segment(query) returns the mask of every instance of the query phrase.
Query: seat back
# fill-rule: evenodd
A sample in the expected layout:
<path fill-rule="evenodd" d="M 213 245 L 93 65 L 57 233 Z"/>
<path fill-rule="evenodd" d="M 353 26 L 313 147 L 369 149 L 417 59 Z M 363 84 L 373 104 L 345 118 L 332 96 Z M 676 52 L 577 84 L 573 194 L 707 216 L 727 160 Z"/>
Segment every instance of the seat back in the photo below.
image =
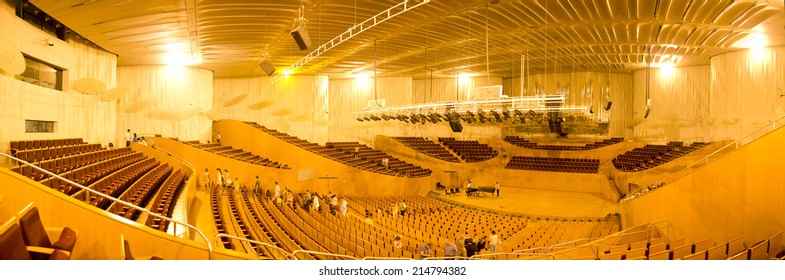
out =
<path fill-rule="evenodd" d="M 783 237 L 782 239 L 783 232 L 781 231 L 772 236 L 769 240 L 768 257 L 770 258 L 768 259 L 775 258 L 780 251 L 781 253 L 782 247 L 782 243 Z"/>
<path fill-rule="evenodd" d="M 12 219 L 10 226 L 0 234 L 0 260 L 30 260 L 31 258 L 25 246 L 21 230 L 18 224 L 14 223 Z"/>
<path fill-rule="evenodd" d="M 37 207 L 32 207 L 21 216 L 19 222 L 24 240 L 24 244 L 28 246 L 34 246 L 47 248 L 51 248 L 52 244 L 40 219 Z"/>

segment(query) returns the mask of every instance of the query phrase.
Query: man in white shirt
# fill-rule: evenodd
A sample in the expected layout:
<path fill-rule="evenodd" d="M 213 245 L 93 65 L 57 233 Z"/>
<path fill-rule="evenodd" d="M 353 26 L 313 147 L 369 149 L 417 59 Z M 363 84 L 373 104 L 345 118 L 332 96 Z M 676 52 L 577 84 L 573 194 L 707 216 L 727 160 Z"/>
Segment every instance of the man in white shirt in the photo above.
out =
<path fill-rule="evenodd" d="M 274 197 L 277 199 L 281 194 L 280 186 L 279 186 L 278 182 L 275 182 Z"/>
<path fill-rule="evenodd" d="M 125 137 L 126 143 L 126 147 L 130 147 L 131 143 L 131 138 L 132 140 L 131 136 L 130 129 L 127 129 L 127 132 Z"/>
<path fill-rule="evenodd" d="M 495 190 L 497 198 L 499 195 L 500 190 L 499 192 L 500 186 L 498 180 L 495 185 Z"/>

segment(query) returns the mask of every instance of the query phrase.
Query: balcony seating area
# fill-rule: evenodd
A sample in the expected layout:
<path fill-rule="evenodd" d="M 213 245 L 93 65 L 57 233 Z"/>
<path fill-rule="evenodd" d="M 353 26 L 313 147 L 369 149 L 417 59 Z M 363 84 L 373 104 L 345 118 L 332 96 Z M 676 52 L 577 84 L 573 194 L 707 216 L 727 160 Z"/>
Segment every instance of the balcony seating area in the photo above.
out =
<path fill-rule="evenodd" d="M 550 150 L 558 150 L 575 151 L 588 150 L 600 148 L 605 147 L 619 143 L 623 142 L 624 138 L 616 137 L 597 142 L 589 144 L 581 145 L 541 145 L 537 143 L 527 140 L 517 136 L 505 136 L 504 141 L 519 147 L 531 149 Z"/>
<path fill-rule="evenodd" d="M 291 169 L 291 167 L 285 164 L 280 163 L 244 150 L 239 148 L 234 148 L 230 146 L 225 146 L 218 143 L 209 143 L 203 144 L 198 141 L 181 141 L 181 143 L 223 156 L 257 165 L 282 169 Z"/>
<path fill-rule="evenodd" d="M 448 150 L 443 146 L 429 139 L 422 137 L 393 137 L 394 139 L 415 150 L 424 154 L 444 161 L 457 163 L 461 161 Z"/>
<path fill-rule="evenodd" d="M 98 150 L 90 152 L 82 152 L 37 162 L 33 164 L 52 173 L 63 176 L 91 165 L 97 163 L 110 159 L 117 158 L 131 154 L 133 151 L 129 148 L 120 148 L 118 149 Z M 42 181 L 50 177 L 49 175 L 32 168 L 26 165 L 23 165 L 12 168 L 11 170 L 37 181 Z"/>
<path fill-rule="evenodd" d="M 481 144 L 475 140 L 457 140 L 451 137 L 440 137 L 438 139 L 439 143 L 450 149 L 462 159 L 466 162 L 477 162 L 489 160 L 499 155 L 499 151 L 497 151 L 485 144 Z"/>
<path fill-rule="evenodd" d="M 387 175 L 413 178 L 417 178 L 430 176 L 431 170 L 420 167 L 403 161 L 378 150 L 373 149 L 357 142 L 338 142 L 328 143 L 324 146 L 314 143 L 309 142 L 276 130 L 267 128 L 258 124 L 251 122 L 246 123 L 262 131 L 291 144 L 319 155 L 350 166 L 368 171 Z M 382 162 L 384 158 L 388 158 L 388 168 L 385 168 Z M 355 155 L 355 148 L 360 148 L 360 152 Z"/>
<path fill-rule="evenodd" d="M 333 149 L 334 152 L 330 153 L 334 159 L 345 163 L 351 166 L 370 171 L 383 174 L 416 178 L 429 176 L 432 171 L 412 164 L 407 163 L 401 160 L 391 156 L 381 151 L 373 149 L 358 142 L 328 142 L 325 147 Z M 386 158 L 388 161 L 388 165 L 386 169 L 382 160 Z M 360 152 L 355 154 L 356 149 Z"/>
<path fill-rule="evenodd" d="M 151 208 L 154 213 L 158 209 L 168 211 L 159 212 L 171 217 L 170 207 L 175 201 L 173 194 L 179 193 L 185 179 L 183 172 L 168 165 L 163 165 L 154 158 L 149 158 L 140 152 L 136 152 L 129 147 L 104 149 L 98 144 L 88 144 L 79 139 L 59 139 L 61 140 L 17 141 L 13 144 L 19 148 L 16 152 L 18 156 L 37 155 L 40 150 L 50 150 L 50 153 L 42 153 L 43 157 L 37 157 L 31 162 L 36 166 L 74 182 L 114 198 L 118 198 L 143 208 Z M 63 180 L 39 171 L 27 165 L 21 165 L 10 169 L 62 193 L 83 201 L 88 204 L 135 221 L 141 212 L 119 204 L 115 205 L 111 200 L 99 196 L 67 183 Z M 179 174 L 179 178 L 170 185 L 166 185 L 172 174 Z M 160 195 L 159 207 L 147 207 L 155 197 L 157 201 Z M 159 190 L 165 184 L 169 196 L 158 194 Z M 152 222 L 147 224 L 156 229 Z M 29 147 L 37 147 L 30 151 Z"/>
<path fill-rule="evenodd" d="M 598 173 L 600 163 L 599 159 L 560 158 L 538 157 L 515 156 L 506 164 L 505 169 L 530 170 L 534 171 L 557 172 L 580 173 L 594 174 Z"/>
<path fill-rule="evenodd" d="M 66 139 L 58 139 L 36 140 L 9 141 L 10 146 L 11 154 L 15 156 L 18 152 L 22 151 L 37 150 L 44 150 L 52 148 L 61 147 L 76 146 L 85 144 L 81 138 L 70 138 Z"/>
<path fill-rule="evenodd" d="M 695 142 L 686 147 L 682 142 L 670 142 L 666 145 L 656 145 L 648 144 L 641 148 L 635 148 L 611 160 L 613 164 L 618 170 L 628 172 L 638 172 L 658 166 L 673 160 L 705 146 L 711 143 Z"/>
<path fill-rule="evenodd" d="M 186 176 L 180 169 L 176 169 L 172 174 L 164 183 L 157 194 L 156 193 L 150 208 L 149 209 L 154 213 L 168 217 L 172 217 L 172 213 L 174 209 L 174 204 L 175 198 L 179 196 L 184 187 Z M 168 228 L 169 221 L 152 216 L 148 216 L 145 224 L 151 228 L 160 230 L 166 232 Z"/>

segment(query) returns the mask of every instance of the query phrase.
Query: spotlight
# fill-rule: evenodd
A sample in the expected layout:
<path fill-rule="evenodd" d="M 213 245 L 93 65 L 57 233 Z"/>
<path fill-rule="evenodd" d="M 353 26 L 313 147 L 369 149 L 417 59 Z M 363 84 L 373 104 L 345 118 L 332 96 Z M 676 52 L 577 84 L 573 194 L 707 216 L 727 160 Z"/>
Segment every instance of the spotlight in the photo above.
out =
<path fill-rule="evenodd" d="M 381 118 L 387 121 L 391 119 L 393 119 L 395 118 L 391 116 L 386 114 L 383 114 Z"/>
<path fill-rule="evenodd" d="M 417 115 L 415 114 L 411 114 L 409 117 L 409 121 L 414 124 L 415 124 L 419 122 L 419 119 Z"/>
<path fill-rule="evenodd" d="M 380 121 L 383 120 L 379 117 L 375 115 L 371 115 L 371 119 L 375 121 Z"/>
<path fill-rule="evenodd" d="M 502 120 L 501 115 L 497 112 L 492 110 L 491 112 L 497 123 L 498 122 L 502 122 Z"/>
<path fill-rule="evenodd" d="M 509 120 L 511 117 L 509 110 L 506 107 L 502 109 L 502 114 L 505 120 Z"/>
<path fill-rule="evenodd" d="M 479 119 L 480 123 L 486 123 L 487 119 L 484 114 L 483 110 L 478 108 L 477 115 Z"/>
<path fill-rule="evenodd" d="M 365 120 L 361 117 L 356 118 L 356 120 L 362 122 Z"/>
<path fill-rule="evenodd" d="M 367 121 L 371 121 L 371 118 L 367 116 L 363 117 L 363 119 L 365 119 Z"/>

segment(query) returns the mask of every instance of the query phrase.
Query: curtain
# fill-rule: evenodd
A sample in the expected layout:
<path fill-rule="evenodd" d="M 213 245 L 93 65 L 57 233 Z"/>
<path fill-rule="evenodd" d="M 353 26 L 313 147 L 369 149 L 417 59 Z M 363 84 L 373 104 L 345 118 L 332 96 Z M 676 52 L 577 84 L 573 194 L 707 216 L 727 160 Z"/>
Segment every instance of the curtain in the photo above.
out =
<path fill-rule="evenodd" d="M 117 58 L 114 54 L 100 50 L 77 41 L 62 41 L 16 17 L 12 6 L 1 4 L 0 12 L 0 39 L 9 41 L 25 54 L 52 65 L 64 69 L 62 91 L 46 88 L 21 81 L 7 75 L 0 75 L 0 117 L 0 121 L 3 125 L 0 131 L 0 150 L 9 152 L 9 141 L 18 140 L 72 138 L 82 138 L 85 142 L 105 144 L 114 142 L 117 119 L 117 107 L 114 103 L 101 101 L 99 95 L 86 95 L 75 91 L 72 87 L 75 81 L 81 78 L 92 78 L 100 80 L 110 89 L 115 87 L 116 66 Z M 24 119 L 52 121 L 56 122 L 54 133 L 25 133 Z M 54 45 L 48 46 L 46 39 Z"/>
<path fill-rule="evenodd" d="M 653 68 L 649 70 L 639 70 L 635 72 L 635 89 L 633 121 L 637 124 L 634 129 L 636 138 L 654 142 L 665 142 L 673 140 L 700 141 L 713 141 L 707 129 L 713 122 L 708 117 L 710 82 L 711 84 L 710 65 L 667 68 Z M 646 76 L 649 72 L 649 97 L 651 101 L 651 108 L 648 117 L 644 120 L 646 108 Z"/>
<path fill-rule="evenodd" d="M 327 141 L 327 135 L 330 117 L 328 113 L 328 77 L 321 75 L 291 75 L 273 84 L 270 77 L 219 78 L 215 80 L 213 104 L 216 111 L 221 119 L 234 119 L 256 122 L 269 128 L 275 129 L 309 141 L 322 144 Z M 239 103 L 231 104 L 239 99 L 243 99 Z"/>
<path fill-rule="evenodd" d="M 520 78 L 504 79 L 504 93 L 511 97 L 559 94 L 565 95 L 565 106 L 585 106 L 587 110 L 593 107 L 595 119 L 609 123 L 609 136 L 620 137 L 631 137 L 629 129 L 632 114 L 633 94 L 632 96 L 633 82 L 632 75 L 620 73 L 586 72 L 573 72 L 571 73 L 558 73 L 529 75 L 524 78 L 524 91 L 521 92 Z M 610 110 L 603 110 L 609 101 L 612 102 Z"/>
<path fill-rule="evenodd" d="M 120 105 L 117 129 L 117 143 L 123 143 L 126 130 L 130 129 L 132 134 L 145 135 L 159 134 L 165 137 L 176 137 L 182 140 L 195 140 L 206 141 L 211 139 L 210 131 L 212 122 L 205 113 L 213 107 L 213 73 L 209 70 L 187 67 L 155 65 L 151 66 L 124 66 L 118 67 L 118 85 L 129 88 L 131 92 L 120 100 L 115 102 Z"/>
<path fill-rule="evenodd" d="M 737 139 L 784 115 L 785 99 L 783 93 L 785 82 L 785 47 L 775 47 L 771 48 L 758 48 L 745 50 L 714 56 L 711 60 L 711 87 L 709 112 L 710 116 L 718 119 L 712 131 L 716 138 L 727 139 Z"/>

